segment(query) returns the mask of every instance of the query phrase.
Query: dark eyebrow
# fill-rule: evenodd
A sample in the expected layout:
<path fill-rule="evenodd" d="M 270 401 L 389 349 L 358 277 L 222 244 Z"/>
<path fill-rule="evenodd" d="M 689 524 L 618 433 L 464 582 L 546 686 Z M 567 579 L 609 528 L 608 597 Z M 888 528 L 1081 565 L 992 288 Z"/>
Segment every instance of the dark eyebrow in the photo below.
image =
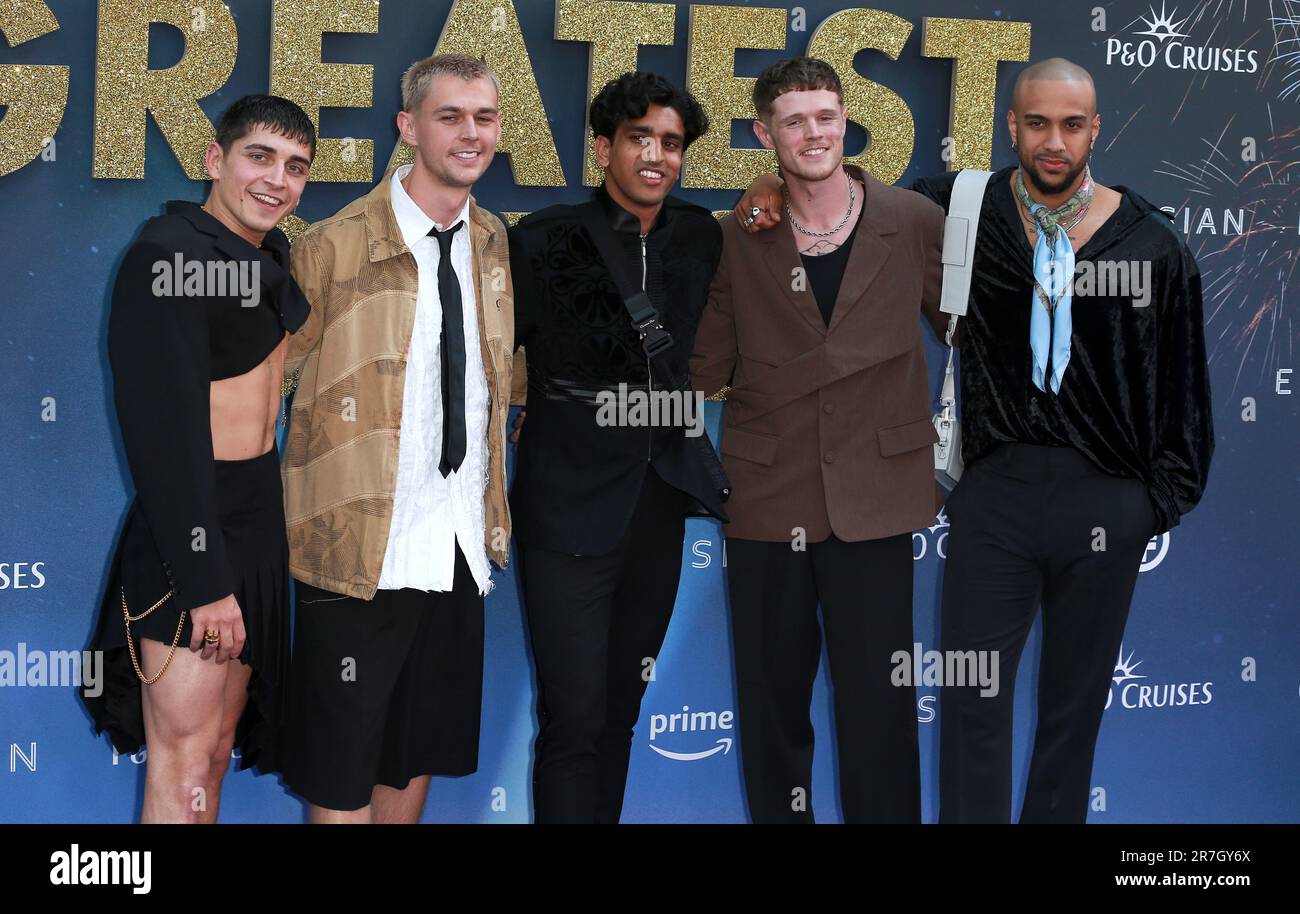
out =
<path fill-rule="evenodd" d="M 1086 120 L 1090 119 L 1087 114 L 1078 113 L 1069 115 L 1063 118 L 1064 121 Z M 1030 119 L 1051 120 L 1045 115 L 1031 111 L 1024 114 L 1024 119 Z"/>
<path fill-rule="evenodd" d="M 265 144 L 255 143 L 250 143 L 245 148 L 246 150 L 255 150 L 275 155 L 280 154 L 275 148 Z M 295 153 L 288 156 L 290 161 L 297 161 L 306 164 L 310 167 L 311 161 L 308 159 Z"/>
<path fill-rule="evenodd" d="M 807 116 L 818 116 L 826 114 L 833 114 L 837 115 L 839 112 L 835 109 L 825 108 L 811 113 Z M 795 112 L 781 120 L 785 122 L 795 118 L 805 117 L 805 112 Z"/>
<path fill-rule="evenodd" d="M 627 133 L 642 133 L 651 135 L 655 135 L 655 130 L 649 125 L 642 124 L 640 125 L 630 125 L 626 127 Z M 684 141 L 684 136 L 674 131 L 667 131 L 662 134 L 662 138 L 671 140 Z"/>

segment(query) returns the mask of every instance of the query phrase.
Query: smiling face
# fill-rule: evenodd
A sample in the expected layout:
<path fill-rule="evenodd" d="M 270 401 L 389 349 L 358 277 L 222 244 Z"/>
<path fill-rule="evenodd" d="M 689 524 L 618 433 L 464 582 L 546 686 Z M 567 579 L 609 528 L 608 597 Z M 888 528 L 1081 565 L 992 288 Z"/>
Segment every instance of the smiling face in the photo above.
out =
<path fill-rule="evenodd" d="M 642 117 L 627 120 L 618 125 L 612 143 L 608 137 L 596 136 L 595 149 L 598 162 L 606 170 L 606 189 L 616 201 L 630 211 L 660 206 L 675 184 L 681 171 L 685 145 L 685 126 L 682 118 L 675 108 L 651 103 Z"/>
<path fill-rule="evenodd" d="M 417 165 L 432 177 L 435 183 L 448 187 L 470 188 L 491 165 L 500 136 L 500 118 L 497 89 L 490 79 L 483 78 L 467 80 L 452 74 L 442 74 L 431 80 L 428 90 L 413 112 L 401 111 L 397 117 L 398 127 L 404 141 L 416 149 Z"/>
<path fill-rule="evenodd" d="M 833 175 L 840 167 L 847 121 L 843 104 L 836 92 L 828 89 L 786 91 L 773 100 L 769 117 L 754 122 L 755 133 L 764 146 L 776 151 L 781 167 L 789 174 L 808 181 L 821 181 Z"/>
<path fill-rule="evenodd" d="M 312 159 L 310 146 L 277 133 L 262 125 L 257 125 L 245 136 L 231 143 L 228 151 L 215 141 L 207 148 L 206 163 L 212 186 L 206 205 L 213 215 L 234 232 L 257 246 L 277 223 L 295 210 L 307 182 Z"/>
<path fill-rule="evenodd" d="M 1090 84 L 1081 80 L 1028 80 L 1018 87 L 1012 110 L 1008 112 L 1008 125 L 1023 172 L 1033 189 L 1046 197 L 1072 193 L 1082 181 L 1082 175 L 1090 156 L 1091 146 L 1099 131 L 1100 119 L 1096 111 L 1095 93 Z"/>

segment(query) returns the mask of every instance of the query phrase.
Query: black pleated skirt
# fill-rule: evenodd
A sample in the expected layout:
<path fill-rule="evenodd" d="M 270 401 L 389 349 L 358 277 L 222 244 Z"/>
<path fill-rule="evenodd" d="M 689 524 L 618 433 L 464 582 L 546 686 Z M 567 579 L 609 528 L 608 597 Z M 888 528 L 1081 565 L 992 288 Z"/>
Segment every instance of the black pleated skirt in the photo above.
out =
<path fill-rule="evenodd" d="M 251 667 L 247 704 L 237 726 L 235 743 L 240 753 L 240 769 L 256 766 L 263 773 L 280 770 L 277 755 L 286 713 L 290 641 L 288 556 L 278 449 L 274 448 L 261 456 L 242 461 L 215 461 L 217 496 L 234 589 L 246 630 L 246 641 L 239 660 Z M 138 500 L 132 505 L 118 545 L 91 650 L 103 651 L 103 687 L 99 696 L 82 696 L 98 734 L 107 732 L 118 753 L 136 753 L 145 741 L 140 684 L 127 647 L 121 599 L 123 586 L 132 616 L 143 612 L 170 589 Z M 147 637 L 169 647 L 174 641 L 182 608 L 169 599 L 143 619 L 131 623 L 131 639 L 140 657 L 140 640 Z M 176 651 L 188 651 L 193 627 L 187 612 Z M 145 668 L 144 675 L 153 676 L 158 670 Z"/>

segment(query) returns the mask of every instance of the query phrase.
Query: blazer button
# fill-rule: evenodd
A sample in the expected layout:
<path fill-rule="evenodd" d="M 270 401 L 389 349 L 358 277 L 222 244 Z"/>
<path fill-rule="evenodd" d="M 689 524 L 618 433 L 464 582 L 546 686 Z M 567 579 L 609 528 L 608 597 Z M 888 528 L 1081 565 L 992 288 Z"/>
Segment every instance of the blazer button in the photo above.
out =
<path fill-rule="evenodd" d="M 823 409 L 826 414 L 833 414 L 835 410 L 835 405 L 829 402 L 824 404 Z"/>
<path fill-rule="evenodd" d="M 828 464 L 834 463 L 835 459 L 835 453 L 832 451 L 827 451 L 824 456 L 824 462 Z"/>

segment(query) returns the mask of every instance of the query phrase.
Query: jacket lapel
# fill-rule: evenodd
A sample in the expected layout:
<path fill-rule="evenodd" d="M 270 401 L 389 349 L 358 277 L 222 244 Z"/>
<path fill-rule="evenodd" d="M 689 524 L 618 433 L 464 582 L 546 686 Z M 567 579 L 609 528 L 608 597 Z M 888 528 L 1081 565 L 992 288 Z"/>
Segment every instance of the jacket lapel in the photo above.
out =
<path fill-rule="evenodd" d="M 764 243 L 760 251 L 760 255 L 775 284 L 791 307 L 820 336 L 826 336 L 827 328 L 818 308 L 811 285 L 805 276 L 803 281 L 804 291 L 794 291 L 795 271 L 804 269 L 793 228 L 786 219 L 774 229 L 758 236 Z"/>
<path fill-rule="evenodd" d="M 828 332 L 833 332 L 864 298 L 889 256 L 891 249 L 883 237 L 897 233 L 897 218 L 893 207 L 884 194 L 876 191 L 884 185 L 854 166 L 846 166 L 854 176 L 863 181 L 865 196 L 862 215 L 845 270 L 832 315 Z"/>
<path fill-rule="evenodd" d="M 499 308 L 500 303 L 491 288 L 489 275 L 485 273 L 484 266 L 485 254 L 490 235 L 490 229 L 485 225 L 474 198 L 470 196 L 470 228 L 475 292 L 478 320 L 481 356 L 491 400 L 495 406 L 501 399 L 501 392 L 499 388 L 497 367 L 493 362 L 488 340 L 492 335 L 500 336 Z M 508 392 L 505 399 L 508 406 Z"/>

